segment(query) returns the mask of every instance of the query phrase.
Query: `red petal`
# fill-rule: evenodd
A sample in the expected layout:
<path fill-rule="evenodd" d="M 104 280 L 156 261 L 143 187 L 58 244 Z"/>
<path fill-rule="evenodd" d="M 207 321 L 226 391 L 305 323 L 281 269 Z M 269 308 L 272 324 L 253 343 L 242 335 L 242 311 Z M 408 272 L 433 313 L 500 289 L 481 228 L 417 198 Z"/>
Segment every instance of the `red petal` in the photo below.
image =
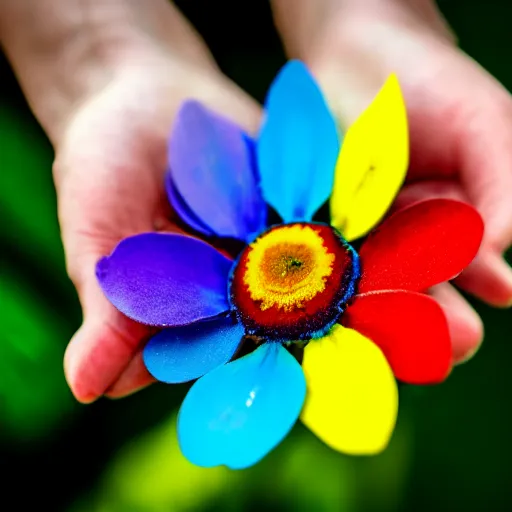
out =
<path fill-rule="evenodd" d="M 464 203 L 448 199 L 433 199 L 417 203 L 394 214 L 368 236 L 360 251 L 363 273 L 358 290 L 362 293 L 377 290 L 389 290 L 398 289 L 414 291 L 423 291 L 435 285 L 456 277 L 473 259 L 477 253 L 483 236 L 484 225 L 479 213 L 472 207 Z"/>
<path fill-rule="evenodd" d="M 397 379 L 412 384 L 429 384 L 443 381 L 449 375 L 452 359 L 452 353 L 447 321 L 441 308 L 433 298 L 416 292 L 400 291 L 382 291 L 357 296 L 342 318 L 342 324 L 358 331 L 369 338 L 380 347 L 387 359 Z"/>

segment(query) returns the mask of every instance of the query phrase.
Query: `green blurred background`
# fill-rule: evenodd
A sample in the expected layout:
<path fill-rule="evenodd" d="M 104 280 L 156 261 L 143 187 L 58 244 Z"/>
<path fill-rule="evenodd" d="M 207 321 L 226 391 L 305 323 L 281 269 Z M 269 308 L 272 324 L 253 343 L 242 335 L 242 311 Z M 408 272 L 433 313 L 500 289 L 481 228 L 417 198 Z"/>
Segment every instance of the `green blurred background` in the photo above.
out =
<path fill-rule="evenodd" d="M 127 399 L 117 401 L 101 400 L 89 407 L 76 404 L 63 378 L 62 359 L 66 343 L 80 323 L 80 311 L 74 290 L 66 278 L 51 175 L 52 149 L 25 103 L 6 61 L 2 58 L 0 65 L 0 334 L 0 428 L 1 510 L 30 510 L 41 507 L 51 511 L 124 512 L 209 511 L 219 510 L 378 511 L 512 510 L 511 465 L 512 455 L 512 384 L 509 380 L 512 354 L 510 311 L 498 311 L 476 304 L 486 323 L 486 342 L 474 360 L 456 369 L 445 384 L 432 388 L 402 387 L 399 424 L 388 451 L 375 458 L 350 458 L 333 453 L 299 425 L 282 445 L 256 467 L 239 473 L 220 468 L 206 470 L 189 465 L 178 452 L 174 430 L 175 412 L 188 387 L 156 385 Z M 204 1 L 179 3 L 206 38 L 225 72 L 259 99 L 284 59 L 266 2 Z M 512 68 L 510 63 L 512 7 L 507 0 L 473 1 L 440 1 L 441 8 L 460 37 L 461 46 L 512 90 Z M 252 22 L 229 24 L 232 19 Z"/>

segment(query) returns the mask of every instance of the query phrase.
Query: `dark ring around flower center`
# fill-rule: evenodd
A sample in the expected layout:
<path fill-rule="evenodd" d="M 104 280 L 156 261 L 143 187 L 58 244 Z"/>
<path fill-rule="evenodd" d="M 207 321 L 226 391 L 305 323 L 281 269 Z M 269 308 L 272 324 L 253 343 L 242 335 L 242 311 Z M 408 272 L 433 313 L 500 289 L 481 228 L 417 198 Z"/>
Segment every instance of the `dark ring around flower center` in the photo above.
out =
<path fill-rule="evenodd" d="M 359 255 L 335 229 L 325 224 L 307 223 L 296 223 L 271 227 L 244 249 L 233 266 L 229 287 L 229 294 L 232 308 L 245 328 L 247 335 L 283 342 L 294 341 L 304 341 L 324 336 L 338 319 L 355 292 L 360 275 Z"/>

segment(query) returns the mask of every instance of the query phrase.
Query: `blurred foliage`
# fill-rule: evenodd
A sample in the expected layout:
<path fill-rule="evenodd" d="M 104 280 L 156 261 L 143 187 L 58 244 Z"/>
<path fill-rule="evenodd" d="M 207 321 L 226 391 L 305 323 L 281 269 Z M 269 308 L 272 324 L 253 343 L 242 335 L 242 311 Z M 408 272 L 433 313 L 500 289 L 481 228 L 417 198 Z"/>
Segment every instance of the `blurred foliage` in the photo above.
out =
<path fill-rule="evenodd" d="M 486 342 L 475 359 L 456 369 L 445 384 L 431 388 L 401 387 L 399 424 L 388 451 L 375 458 L 350 458 L 333 453 L 299 424 L 286 441 L 257 466 L 238 473 L 223 468 L 201 469 L 188 464 L 178 452 L 175 430 L 175 412 L 188 387 L 157 385 L 121 401 L 102 400 L 86 408 L 73 402 L 63 378 L 62 361 L 65 346 L 81 319 L 75 292 L 66 278 L 51 175 L 52 150 L 28 109 L 5 62 L 0 62 L 0 323 L 0 463 L 3 497 L 0 508 L 14 500 L 20 510 L 40 508 L 78 512 L 155 512 L 257 510 L 343 512 L 392 511 L 510 510 L 512 506 L 508 461 L 512 458 L 509 366 L 512 355 L 510 311 L 500 311 L 475 304 L 486 325 Z M 284 57 L 271 23 L 267 2 L 209 2 L 178 2 L 206 38 L 224 71 L 260 100 Z M 458 34 L 462 46 L 512 90 L 512 70 L 509 66 L 511 3 L 498 0 L 483 2 L 440 0 L 440 4 Z M 251 23 L 231 24 L 230 19 L 251 19 Z"/>
<path fill-rule="evenodd" d="M 203 507 L 223 494 L 236 497 L 237 493 L 226 493 L 232 484 L 238 486 L 239 482 L 233 480 L 228 469 L 221 467 L 206 469 L 195 466 L 187 461 L 180 453 L 176 435 L 176 416 L 164 422 L 131 443 L 126 444 L 108 467 L 98 491 L 91 499 L 89 503 L 79 503 L 77 511 L 88 511 L 93 509 L 99 512 L 113 512 L 172 511 L 192 510 Z"/>
<path fill-rule="evenodd" d="M 2 235 L 14 242 L 19 250 L 32 256 L 34 263 L 45 266 L 46 270 L 60 280 L 63 280 L 62 269 L 63 255 L 58 225 L 56 221 L 55 192 L 50 177 L 53 153 L 47 140 L 42 136 L 39 127 L 23 112 L 21 116 L 18 106 L 8 103 L 8 98 L 0 98 L 0 132 L 1 136 L 0 167 L 4 171 L 0 173 L 0 211 L 3 218 L 10 221 L 2 224 Z"/>
<path fill-rule="evenodd" d="M 0 168 L 5 170 L 0 175 L 0 215 L 9 222 L 2 222 L 2 240 L 0 284 L 1 323 L 0 350 L 0 432 L 9 438 L 25 440 L 47 434 L 72 410 L 75 404 L 65 383 L 62 367 L 63 341 L 69 334 L 69 325 L 45 298 L 46 290 L 37 288 L 37 284 L 46 285 L 45 281 L 37 278 L 37 268 L 44 268 L 45 274 L 62 283 L 66 282 L 62 270 L 63 257 L 58 227 L 55 221 L 55 207 L 51 199 L 54 193 L 48 174 L 52 153 L 49 145 L 33 122 L 27 124 L 17 109 L 4 101 L 0 105 L 0 127 L 1 139 Z M 23 269 L 24 262 L 29 268 Z"/>
<path fill-rule="evenodd" d="M 403 435 L 404 425 L 402 420 L 390 448 L 382 455 L 354 463 L 354 459 L 339 455 L 327 447 L 303 427 L 298 425 L 288 439 L 258 465 L 243 471 L 233 471 L 224 467 L 200 468 L 189 463 L 180 453 L 176 433 L 176 415 L 172 417 L 123 448 L 105 470 L 96 493 L 78 502 L 71 512 L 83 512 L 93 510 L 97 512 L 185 512 L 193 510 L 251 511 L 262 510 L 330 512 L 334 504 L 343 511 L 362 510 L 361 503 L 379 511 L 395 510 L 398 497 L 403 494 L 410 452 L 410 436 Z M 372 485 L 370 493 L 367 482 L 378 482 L 378 486 Z"/>
<path fill-rule="evenodd" d="M 75 404 L 65 383 L 62 367 L 63 348 L 61 341 L 65 335 L 59 318 L 34 296 L 33 291 L 12 273 L 4 272 L 0 278 L 0 295 L 2 330 L 0 337 L 0 426 L 2 434 L 14 438 L 28 439 L 46 434 L 60 422 L 62 422 Z"/>

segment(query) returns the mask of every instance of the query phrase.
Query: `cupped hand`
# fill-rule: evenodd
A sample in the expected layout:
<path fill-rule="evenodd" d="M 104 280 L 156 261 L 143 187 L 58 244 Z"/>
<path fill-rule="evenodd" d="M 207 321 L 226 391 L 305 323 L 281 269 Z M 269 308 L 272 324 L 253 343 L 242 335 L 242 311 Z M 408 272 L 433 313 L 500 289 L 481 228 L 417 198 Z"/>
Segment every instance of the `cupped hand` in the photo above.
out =
<path fill-rule="evenodd" d="M 68 272 L 76 287 L 83 310 L 83 324 L 70 343 L 65 356 L 65 373 L 72 392 L 81 402 L 90 402 L 103 395 L 114 397 L 127 395 L 152 381 L 142 362 L 141 347 L 151 333 L 148 328 L 130 320 L 114 308 L 103 295 L 95 278 L 95 265 L 100 258 L 108 254 L 122 238 L 138 233 L 152 231 L 176 231 L 164 189 L 168 137 L 175 113 L 184 99 L 194 97 L 253 132 L 259 123 L 260 107 L 220 73 L 205 50 L 192 57 L 186 53 L 193 44 L 184 41 L 185 54 L 171 53 L 150 45 L 145 45 L 126 55 L 123 62 L 108 71 L 108 79 L 72 112 L 56 139 L 55 180 L 58 192 L 59 214 Z M 194 40 L 195 46 L 201 48 L 201 44 Z"/>
<path fill-rule="evenodd" d="M 55 138 L 56 153 L 55 176 L 59 200 L 59 213 L 69 274 L 76 286 L 84 313 L 83 324 L 69 345 L 65 359 L 66 376 L 73 393 L 81 402 L 89 402 L 104 394 L 113 397 L 127 395 L 152 381 L 142 362 L 141 349 L 151 330 L 124 317 L 104 297 L 94 277 L 97 259 L 109 253 L 121 239 L 143 231 L 177 231 L 165 194 L 163 177 L 167 158 L 167 140 L 175 113 L 183 100 L 193 96 L 253 132 L 259 126 L 260 107 L 220 73 L 203 45 L 190 30 L 183 29 L 183 44 L 171 48 L 150 44 L 135 45 L 84 100 L 75 107 Z M 291 9 L 283 9 L 286 0 L 275 0 L 276 21 L 290 56 L 305 60 L 322 85 L 336 114 L 348 125 L 368 104 L 391 71 L 398 73 L 408 107 L 411 132 L 411 163 L 408 184 L 398 200 L 397 207 L 431 196 L 450 196 L 472 202 L 482 214 L 486 223 L 486 238 L 476 261 L 456 281 L 461 287 L 492 304 L 506 306 L 512 301 L 512 272 L 501 256 L 512 240 L 512 205 L 505 192 L 512 189 L 512 104 L 508 93 L 470 58 L 457 49 L 450 31 L 426 1 L 372 0 L 361 2 L 322 0 L 308 16 L 300 15 L 314 3 L 301 0 Z M 464 360 L 476 350 L 483 336 L 480 318 L 451 285 L 442 285 L 431 291 L 445 309 L 450 326 L 456 361 Z"/>
<path fill-rule="evenodd" d="M 486 231 L 482 247 L 476 259 L 455 281 L 458 286 L 492 305 L 505 307 L 512 305 L 512 271 L 503 258 L 503 253 L 512 243 L 512 106 L 511 96 L 496 80 L 457 47 L 454 36 L 430 0 L 369 0 L 362 2 L 347 0 L 323 0 L 314 8 L 305 0 L 298 0 L 293 16 L 289 13 L 287 0 L 273 0 L 276 22 L 289 55 L 304 60 L 318 78 L 334 110 L 348 126 L 368 104 L 391 72 L 398 74 L 408 109 L 411 142 L 411 158 L 407 184 L 394 207 L 398 208 L 418 200 L 435 196 L 447 196 L 471 202 L 484 217 Z M 475 352 L 481 341 L 484 332 L 479 317 L 452 285 L 444 284 L 431 291 L 445 310 L 450 326 L 455 361 L 465 360 Z"/>

